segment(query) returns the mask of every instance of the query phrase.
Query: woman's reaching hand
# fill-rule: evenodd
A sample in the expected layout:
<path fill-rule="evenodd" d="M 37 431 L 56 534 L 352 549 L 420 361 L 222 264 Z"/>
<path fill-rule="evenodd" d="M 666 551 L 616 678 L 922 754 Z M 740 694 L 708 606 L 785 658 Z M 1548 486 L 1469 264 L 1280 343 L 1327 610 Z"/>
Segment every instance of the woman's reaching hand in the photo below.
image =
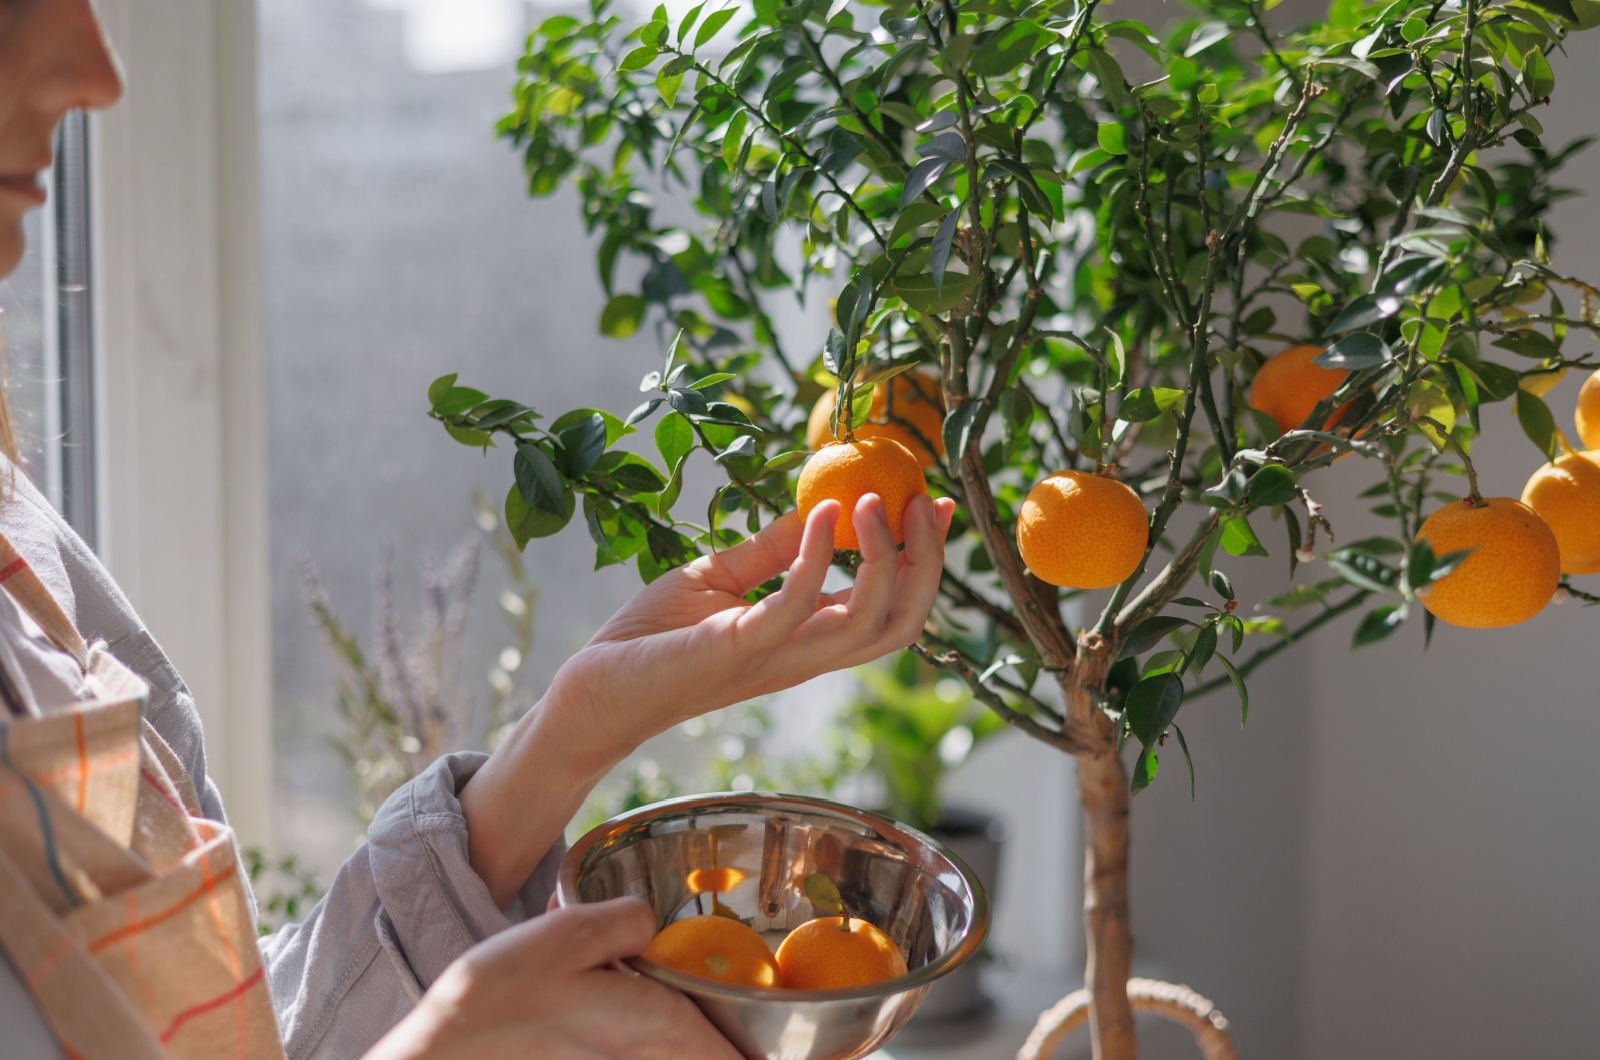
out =
<path fill-rule="evenodd" d="M 820 674 L 869 661 L 916 641 L 937 594 L 954 502 L 916 496 L 905 511 L 903 552 L 894 543 L 878 496 L 867 495 L 853 512 L 862 554 L 852 587 L 827 596 L 823 592 L 839 510 L 833 501 L 816 506 L 805 524 L 791 512 L 743 543 L 664 574 L 617 612 L 584 648 L 561 668 L 547 693 L 460 794 L 468 825 L 471 862 L 499 904 L 507 904 L 597 781 L 644 740 L 698 714 L 801 683 Z M 746 594 L 787 570 L 781 589 L 752 604 Z"/>

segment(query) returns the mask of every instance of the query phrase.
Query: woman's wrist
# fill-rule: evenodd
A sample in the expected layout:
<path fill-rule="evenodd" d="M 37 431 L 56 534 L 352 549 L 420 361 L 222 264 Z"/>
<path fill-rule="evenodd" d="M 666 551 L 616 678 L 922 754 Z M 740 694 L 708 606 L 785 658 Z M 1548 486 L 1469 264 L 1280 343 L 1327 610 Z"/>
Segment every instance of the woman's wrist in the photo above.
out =
<path fill-rule="evenodd" d="M 586 796 L 611 767 L 582 725 L 574 724 L 575 708 L 556 683 L 515 725 L 461 792 L 461 811 L 467 821 L 467 858 L 498 906 L 506 907 L 560 836 Z"/>
<path fill-rule="evenodd" d="M 507 906 L 561 834 L 595 784 L 633 748 L 619 745 L 625 738 L 610 734 L 594 705 L 563 670 L 542 699 L 523 716 L 472 779 L 462 788 L 459 798 L 467 825 L 470 865 L 488 887 L 498 907 Z"/>

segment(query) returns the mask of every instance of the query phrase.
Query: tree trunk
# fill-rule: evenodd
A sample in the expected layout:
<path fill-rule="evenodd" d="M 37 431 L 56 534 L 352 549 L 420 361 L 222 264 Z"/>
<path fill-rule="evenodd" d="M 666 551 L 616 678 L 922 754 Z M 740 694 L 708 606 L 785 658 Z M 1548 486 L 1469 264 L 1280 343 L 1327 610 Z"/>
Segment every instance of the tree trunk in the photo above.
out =
<path fill-rule="evenodd" d="M 1130 797 L 1127 772 L 1116 752 L 1109 719 L 1094 707 L 1093 698 L 1102 691 L 1111 653 L 1105 643 L 1091 644 L 1085 639 L 1066 689 L 1069 716 L 1096 718 L 1103 739 L 1097 755 L 1077 755 L 1079 795 L 1085 826 L 1084 920 L 1087 956 L 1084 984 L 1091 994 L 1090 1021 L 1094 1060 L 1137 1060 L 1137 1045 L 1127 985 L 1132 969 L 1132 943 L 1128 887 L 1129 823 Z"/>
<path fill-rule="evenodd" d="M 1135 1060 L 1137 1053 L 1132 1013 L 1127 994 L 1127 983 L 1131 975 L 1132 942 L 1128 898 L 1129 806 L 1128 777 L 1119 757 L 1112 753 L 1097 758 L 1079 757 L 1077 763 L 1080 800 L 1086 826 L 1084 916 L 1087 957 L 1084 980 L 1093 997 L 1090 1020 L 1094 1060 Z"/>

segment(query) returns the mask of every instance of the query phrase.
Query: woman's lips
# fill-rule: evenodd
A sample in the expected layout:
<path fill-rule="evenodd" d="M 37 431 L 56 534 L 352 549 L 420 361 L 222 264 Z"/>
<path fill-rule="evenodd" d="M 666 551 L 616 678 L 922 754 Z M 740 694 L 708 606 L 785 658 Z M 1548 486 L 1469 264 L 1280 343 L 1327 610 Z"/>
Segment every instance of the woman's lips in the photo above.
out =
<path fill-rule="evenodd" d="M 41 179 L 41 172 L 15 174 L 0 174 L 0 193 L 10 193 L 25 198 L 37 206 L 46 203 L 47 193 Z"/>

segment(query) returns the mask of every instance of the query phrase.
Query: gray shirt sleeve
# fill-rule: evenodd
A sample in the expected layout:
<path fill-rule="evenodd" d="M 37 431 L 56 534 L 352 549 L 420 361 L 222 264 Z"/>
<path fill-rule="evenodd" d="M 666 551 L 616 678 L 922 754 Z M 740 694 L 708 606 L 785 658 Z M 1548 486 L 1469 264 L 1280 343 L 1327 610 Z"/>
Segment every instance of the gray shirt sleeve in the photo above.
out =
<path fill-rule="evenodd" d="M 546 855 L 507 910 L 500 910 L 468 862 L 466 824 L 457 795 L 487 757 L 480 753 L 446 755 L 396 792 L 381 806 L 368 831 L 368 842 L 340 868 L 329 891 L 304 921 L 261 940 L 288 1060 L 330 1060 L 359 1057 L 409 1011 L 420 996 L 452 962 L 475 943 L 545 910 L 565 846 L 559 844 Z"/>

